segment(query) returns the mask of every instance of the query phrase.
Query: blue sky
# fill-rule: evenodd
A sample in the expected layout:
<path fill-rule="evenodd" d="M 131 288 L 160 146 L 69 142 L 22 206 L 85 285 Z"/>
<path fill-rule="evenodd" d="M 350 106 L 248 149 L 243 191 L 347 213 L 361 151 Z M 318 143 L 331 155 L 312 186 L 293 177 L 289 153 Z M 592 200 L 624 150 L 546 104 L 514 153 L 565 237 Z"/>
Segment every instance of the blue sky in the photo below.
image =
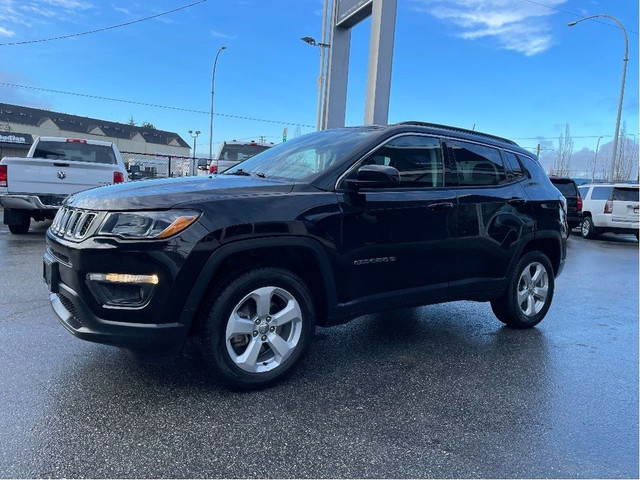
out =
<path fill-rule="evenodd" d="M 216 51 L 224 44 L 216 74 L 214 143 L 224 140 L 257 140 L 261 136 L 278 143 L 286 126 L 290 137 L 315 130 L 319 50 L 300 41 L 302 35 L 320 39 L 323 0 L 209 0 L 156 19 L 74 38 L 16 45 L 6 43 L 39 40 L 98 29 L 132 21 L 191 4 L 199 0 L 0 0 L 0 89 L 0 102 L 13 103 L 126 123 L 132 117 L 139 123 L 147 120 L 162 129 L 177 132 L 190 143 L 189 130 L 200 130 L 197 155 L 208 156 L 211 70 Z M 605 22 L 587 21 L 569 29 L 566 24 L 583 16 L 604 13 L 621 19 L 629 35 L 629 56 L 623 116 L 628 133 L 638 135 L 638 1 L 629 0 L 398 0 L 389 122 L 413 119 L 473 128 L 513 139 L 532 151 L 541 142 L 543 156 L 550 157 L 569 123 L 577 152 L 592 156 L 599 135 L 605 146 L 613 137 L 621 77 L 624 42 L 622 31 Z M 370 21 L 355 26 L 352 36 L 347 113 L 347 125 L 363 124 Z M 52 90 L 172 107 L 163 108 L 57 93 Z M 6 84 L 29 86 L 40 90 L 20 88 Z"/>

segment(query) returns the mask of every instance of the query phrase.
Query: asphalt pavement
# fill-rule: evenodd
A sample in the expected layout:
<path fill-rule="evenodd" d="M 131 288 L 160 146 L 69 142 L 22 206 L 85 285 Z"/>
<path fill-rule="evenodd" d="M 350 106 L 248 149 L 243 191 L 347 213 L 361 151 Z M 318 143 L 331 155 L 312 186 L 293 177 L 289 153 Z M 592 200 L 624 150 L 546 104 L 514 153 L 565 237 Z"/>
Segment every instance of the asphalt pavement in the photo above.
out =
<path fill-rule="evenodd" d="M 554 302 L 545 320 L 536 328 L 525 331 L 509 330 L 495 319 L 488 303 L 460 302 L 362 317 L 344 326 L 318 329 L 309 355 L 292 378 L 268 391 L 233 394 L 209 380 L 191 348 L 175 363 L 159 366 L 140 365 L 116 348 L 84 342 L 67 333 L 53 315 L 41 274 L 45 224 L 32 224 L 30 235 L 14 236 L 0 224 L 0 477 L 178 478 L 237 477 L 263 478 L 480 477 L 505 478 L 638 478 L 638 244 L 633 236 L 607 236 L 588 241 L 573 235 L 569 240 L 567 264 L 557 281 Z"/>

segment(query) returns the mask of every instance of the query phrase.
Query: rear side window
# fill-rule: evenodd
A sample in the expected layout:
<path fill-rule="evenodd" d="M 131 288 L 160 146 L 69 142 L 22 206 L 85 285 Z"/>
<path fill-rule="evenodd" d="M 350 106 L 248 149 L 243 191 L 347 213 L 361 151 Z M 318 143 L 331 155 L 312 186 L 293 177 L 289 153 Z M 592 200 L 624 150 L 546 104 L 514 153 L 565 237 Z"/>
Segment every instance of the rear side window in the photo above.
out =
<path fill-rule="evenodd" d="M 86 144 L 88 143 L 72 142 L 42 141 L 38 143 L 33 157 L 57 160 L 89 162 L 107 164 L 116 164 L 117 162 L 113 150 L 110 146 Z"/>
<path fill-rule="evenodd" d="M 508 174 L 512 180 L 517 180 L 526 177 L 522 167 L 516 155 L 512 153 L 508 152 L 503 152 L 505 159 L 505 164 L 508 170 Z"/>
<path fill-rule="evenodd" d="M 591 200 L 609 200 L 611 197 L 613 187 L 607 186 L 597 186 L 593 188 L 591 195 Z"/>
<path fill-rule="evenodd" d="M 639 202 L 639 191 L 637 188 L 633 188 L 615 187 L 613 191 L 613 200 L 623 201 L 630 202 Z"/>
<path fill-rule="evenodd" d="M 456 166 L 458 173 L 459 186 L 478 186 L 497 185 L 505 181 L 506 177 L 505 170 L 499 151 L 495 148 L 459 141 L 448 141 L 447 144 L 455 159 Z"/>

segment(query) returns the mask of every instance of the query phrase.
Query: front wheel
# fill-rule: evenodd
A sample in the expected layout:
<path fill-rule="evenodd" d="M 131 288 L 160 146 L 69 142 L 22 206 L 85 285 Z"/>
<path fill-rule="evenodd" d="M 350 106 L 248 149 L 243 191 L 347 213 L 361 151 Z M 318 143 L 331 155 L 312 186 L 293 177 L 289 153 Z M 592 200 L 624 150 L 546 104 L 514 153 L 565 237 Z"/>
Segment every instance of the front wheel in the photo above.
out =
<path fill-rule="evenodd" d="M 529 328 L 538 324 L 545 316 L 551 304 L 554 290 L 554 276 L 552 267 L 547 257 L 542 252 L 534 251 L 526 254 L 520 259 L 514 272 L 511 276 L 507 290 L 504 296 L 491 302 L 492 309 L 497 318 L 509 327 L 516 328 Z"/>
<path fill-rule="evenodd" d="M 215 377 L 232 388 L 245 390 L 263 388 L 274 384 L 290 375 L 304 356 L 312 340 L 315 326 L 314 306 L 311 295 L 304 282 L 290 271 L 277 268 L 261 268 L 246 273 L 231 282 L 220 291 L 214 291 L 210 297 L 198 341 L 203 358 Z"/>

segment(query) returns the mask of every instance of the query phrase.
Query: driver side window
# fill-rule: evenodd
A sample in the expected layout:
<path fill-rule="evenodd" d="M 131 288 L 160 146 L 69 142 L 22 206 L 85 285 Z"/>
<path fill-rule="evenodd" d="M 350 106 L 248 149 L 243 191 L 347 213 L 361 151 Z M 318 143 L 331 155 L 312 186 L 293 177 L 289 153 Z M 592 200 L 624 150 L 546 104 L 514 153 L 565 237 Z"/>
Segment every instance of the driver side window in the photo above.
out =
<path fill-rule="evenodd" d="M 395 188 L 421 188 L 430 187 L 434 188 L 443 186 L 443 157 L 439 139 L 431 137 L 417 136 L 403 136 L 394 139 L 381 147 L 364 160 L 359 166 L 372 165 L 381 165 L 395 167 L 400 174 L 400 182 Z M 354 179 L 358 172 L 353 172 L 348 176 Z"/>

